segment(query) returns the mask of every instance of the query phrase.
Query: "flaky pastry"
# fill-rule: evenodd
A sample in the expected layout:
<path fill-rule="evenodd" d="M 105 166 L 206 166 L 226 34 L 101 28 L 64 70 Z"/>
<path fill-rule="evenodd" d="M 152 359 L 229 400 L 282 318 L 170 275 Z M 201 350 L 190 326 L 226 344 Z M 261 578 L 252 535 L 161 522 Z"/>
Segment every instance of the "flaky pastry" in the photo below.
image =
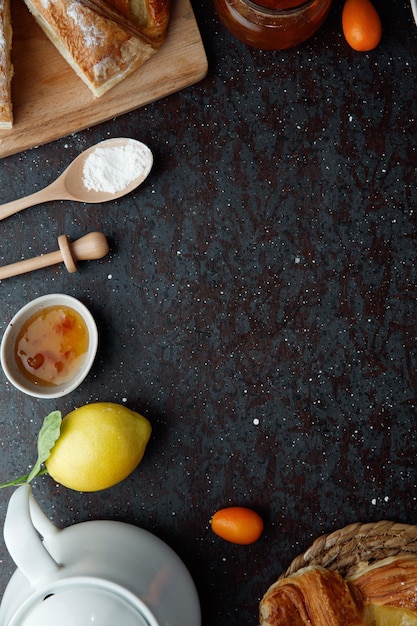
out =
<path fill-rule="evenodd" d="M 398 621 L 388 622 L 383 613 L 381 618 L 375 617 L 382 607 L 389 612 L 393 609 L 399 609 L 394 620 L 401 619 L 401 624 L 417 624 L 417 556 L 408 554 L 385 558 L 373 563 L 359 563 L 354 571 L 344 579 L 337 572 L 328 570 L 320 566 L 308 566 L 285 578 L 281 578 L 270 587 L 262 599 L 260 605 L 260 626 L 373 626 L 384 623 L 399 623 Z"/>
<path fill-rule="evenodd" d="M 86 0 L 25 0 L 26 4 L 38 23 L 58 50 L 96 97 L 102 95 L 149 59 L 157 50 L 162 42 L 160 35 L 157 42 L 151 41 L 147 34 L 139 37 L 140 25 L 133 25 L 133 20 L 117 11 L 103 0 Z M 167 29 L 167 20 L 163 27 Z M 96 7 L 100 7 L 104 10 L 100 11 Z"/>
<path fill-rule="evenodd" d="M 364 603 L 379 606 L 392 606 L 409 610 L 417 614 L 417 557 L 412 555 L 400 555 L 380 560 L 372 564 L 359 564 L 357 570 L 346 579 L 357 588 L 362 595 Z"/>
<path fill-rule="evenodd" d="M 363 606 L 361 598 L 354 587 L 347 582 L 336 572 L 328 570 L 320 566 L 308 566 L 285 578 L 279 580 L 270 587 L 262 599 L 260 605 L 260 626 L 363 626 Z"/>
<path fill-rule="evenodd" d="M 79 0 L 85 5 L 93 9 L 100 15 L 112 19 L 134 34 L 145 39 L 155 47 L 158 47 L 165 41 L 170 14 L 170 5 L 169 0 Z"/>
<path fill-rule="evenodd" d="M 13 122 L 13 116 L 11 94 L 11 83 L 13 71 L 11 56 L 12 30 L 10 16 L 10 5 L 9 0 L 0 0 L 0 129 L 8 129 L 12 128 Z"/>

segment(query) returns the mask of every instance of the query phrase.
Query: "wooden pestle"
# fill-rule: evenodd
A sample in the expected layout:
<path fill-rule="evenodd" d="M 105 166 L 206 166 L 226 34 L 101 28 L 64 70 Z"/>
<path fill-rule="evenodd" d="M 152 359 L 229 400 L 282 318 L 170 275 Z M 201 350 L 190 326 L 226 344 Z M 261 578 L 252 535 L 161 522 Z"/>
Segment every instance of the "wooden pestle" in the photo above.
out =
<path fill-rule="evenodd" d="M 0 267 L 0 280 L 63 262 L 70 273 L 77 272 L 77 267 L 76 262 L 82 260 L 90 260 L 99 259 L 105 256 L 109 251 L 109 247 L 104 234 L 97 232 L 91 232 L 70 244 L 66 235 L 61 235 L 58 239 L 59 250 L 36 257 Z"/>

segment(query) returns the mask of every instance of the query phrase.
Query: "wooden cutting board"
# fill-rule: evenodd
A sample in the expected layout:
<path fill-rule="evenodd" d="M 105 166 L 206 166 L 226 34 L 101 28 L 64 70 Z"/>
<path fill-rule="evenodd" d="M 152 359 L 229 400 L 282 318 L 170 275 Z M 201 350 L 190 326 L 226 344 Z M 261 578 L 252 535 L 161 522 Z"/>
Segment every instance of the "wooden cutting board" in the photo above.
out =
<path fill-rule="evenodd" d="M 12 0 L 13 40 L 12 58 L 14 66 L 13 88 L 14 126 L 12 130 L 0 131 L 0 158 L 49 142 L 138 108 L 191 85 L 204 78 L 207 72 L 207 60 L 201 38 L 189 0 L 172 0 L 172 10 L 167 39 L 157 53 L 140 68 L 101 98 L 94 98 L 89 90 L 56 50 L 36 23 L 22 0 Z"/>

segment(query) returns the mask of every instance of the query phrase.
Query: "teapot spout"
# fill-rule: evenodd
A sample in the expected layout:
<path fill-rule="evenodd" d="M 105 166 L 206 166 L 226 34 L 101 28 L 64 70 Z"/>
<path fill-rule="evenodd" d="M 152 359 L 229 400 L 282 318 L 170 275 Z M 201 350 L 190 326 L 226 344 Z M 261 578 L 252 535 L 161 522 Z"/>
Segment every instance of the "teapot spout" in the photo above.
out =
<path fill-rule="evenodd" d="M 60 567 L 48 552 L 41 539 L 41 534 L 44 538 L 59 531 L 47 518 L 33 498 L 31 486 L 26 484 L 17 488 L 12 495 L 9 502 L 4 525 L 4 538 L 6 546 L 13 560 L 18 568 L 35 588 L 51 577 L 56 575 Z"/>

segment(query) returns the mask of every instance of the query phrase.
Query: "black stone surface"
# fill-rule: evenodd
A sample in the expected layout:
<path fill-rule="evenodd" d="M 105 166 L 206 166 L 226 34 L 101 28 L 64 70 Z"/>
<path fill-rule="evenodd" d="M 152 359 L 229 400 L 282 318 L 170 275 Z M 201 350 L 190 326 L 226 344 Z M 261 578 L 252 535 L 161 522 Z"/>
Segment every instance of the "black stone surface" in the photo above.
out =
<path fill-rule="evenodd" d="M 209 62 L 209 73 L 202 82 L 137 111 L 44 146 L 0 161 L 0 202 L 6 202 L 46 186 L 82 149 L 110 136 L 132 136 L 150 145 L 156 162 L 148 181 L 131 195 L 114 203 L 92 206 L 59 201 L 28 209 L 1 222 L 0 265 L 55 250 L 60 233 L 75 239 L 92 230 L 103 230 L 112 248 L 106 259 L 80 264 L 78 274 L 69 275 L 62 265 L 0 282 L 0 332 L 20 307 L 36 296 L 60 291 L 77 297 L 91 309 L 99 326 L 100 346 L 93 370 L 79 389 L 59 401 L 35 400 L 13 389 L 0 372 L 0 480 L 25 473 L 36 455 L 36 435 L 44 415 L 57 407 L 64 413 L 92 401 L 119 401 L 149 417 L 154 432 L 142 465 L 124 483 L 101 493 L 80 494 L 58 486 L 48 476 L 34 482 L 34 496 L 59 528 L 90 519 L 120 519 L 149 529 L 175 549 L 192 572 L 202 602 L 203 626 L 256 625 L 259 599 L 284 568 L 318 536 L 357 521 L 393 520 L 416 523 L 416 260 L 417 31 L 408 1 L 374 0 L 385 29 L 380 47 L 369 53 L 356 53 L 347 46 L 341 31 L 342 0 L 335 0 L 328 20 L 317 35 L 299 48 L 282 52 L 255 51 L 234 40 L 217 20 L 212 2 L 193 3 Z M 208 521 L 217 508 L 234 504 L 250 506 L 262 514 L 266 529 L 258 543 L 245 548 L 227 543 L 213 535 Z M 0 545 L 0 594 L 15 568 L 1 540 Z M 0 492 L 0 519 L 4 519 L 10 490 Z"/>

